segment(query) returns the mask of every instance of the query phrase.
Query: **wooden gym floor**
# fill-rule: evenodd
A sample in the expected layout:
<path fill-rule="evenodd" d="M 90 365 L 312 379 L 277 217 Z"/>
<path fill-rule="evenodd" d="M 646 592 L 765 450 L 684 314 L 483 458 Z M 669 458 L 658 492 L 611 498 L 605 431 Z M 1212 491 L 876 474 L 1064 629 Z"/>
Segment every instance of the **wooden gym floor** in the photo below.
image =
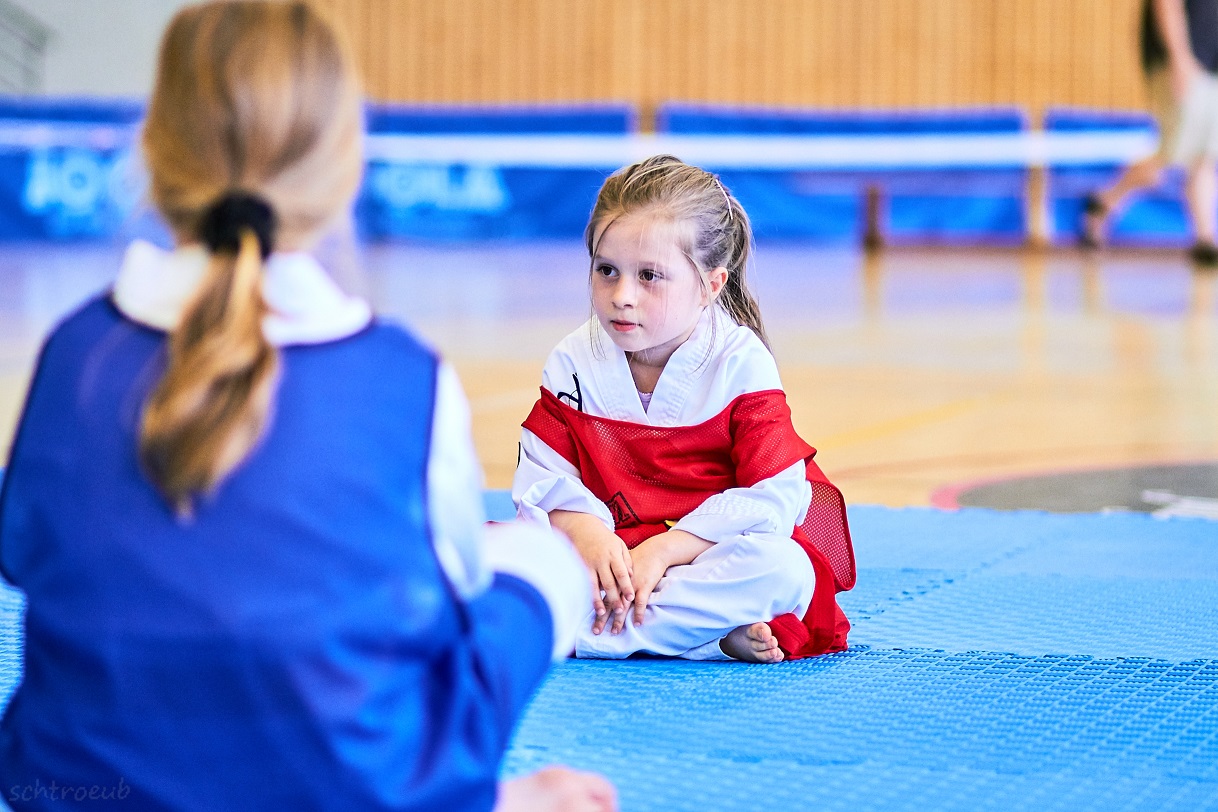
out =
<path fill-rule="evenodd" d="M 935 492 L 963 482 L 1112 466 L 1218 460 L 1218 273 L 1191 267 L 1180 251 L 1108 251 L 1097 253 L 1003 249 L 903 248 L 872 253 L 785 243 L 761 243 L 752 274 L 800 433 L 820 450 L 818 461 L 851 502 L 894 506 L 927 505 Z M 586 258 L 575 241 L 454 246 L 379 245 L 331 251 L 339 268 L 365 267 L 365 273 L 339 272 L 343 283 L 366 292 L 381 312 L 410 322 L 456 365 L 471 401 L 476 442 L 491 488 L 510 486 L 520 423 L 536 397 L 542 362 L 554 343 L 588 316 Z M 0 247 L 0 460 L 6 456 L 40 339 L 61 315 L 110 282 L 122 252 L 119 246 L 32 244 Z"/>

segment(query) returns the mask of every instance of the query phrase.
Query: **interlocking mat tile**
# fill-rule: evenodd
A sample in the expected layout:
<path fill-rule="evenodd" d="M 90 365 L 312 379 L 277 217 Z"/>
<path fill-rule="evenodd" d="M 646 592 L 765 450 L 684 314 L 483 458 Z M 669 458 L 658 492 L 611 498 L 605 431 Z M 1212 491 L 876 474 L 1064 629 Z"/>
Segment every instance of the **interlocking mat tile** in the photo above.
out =
<path fill-rule="evenodd" d="M 1082 515 L 856 507 L 850 513 L 859 567 L 858 587 L 839 597 L 854 625 L 849 652 L 771 666 L 658 660 L 568 661 L 555 669 L 528 710 L 505 762 L 504 774 L 512 777 L 555 762 L 602 772 L 616 782 L 625 812 L 705 812 L 766 809 L 793 810 L 1218 810 L 1218 523 L 1197 519 L 1156 519 L 1144 514 Z M 7 699 L 19 677 L 21 596 L 0 590 L 0 698 Z M 488 516 L 509 519 L 510 502 L 502 492 L 487 494 Z"/>
<path fill-rule="evenodd" d="M 850 510 L 859 568 L 859 586 L 839 598 L 854 623 L 851 651 L 814 660 L 768 666 L 650 660 L 566 662 L 545 683 L 519 730 L 504 771 L 511 776 L 555 762 L 603 772 L 617 783 L 625 810 L 907 810 L 1218 810 L 1218 526 L 1203 520 L 1159 520 L 1143 515 L 1063 515 L 861 507 Z"/>

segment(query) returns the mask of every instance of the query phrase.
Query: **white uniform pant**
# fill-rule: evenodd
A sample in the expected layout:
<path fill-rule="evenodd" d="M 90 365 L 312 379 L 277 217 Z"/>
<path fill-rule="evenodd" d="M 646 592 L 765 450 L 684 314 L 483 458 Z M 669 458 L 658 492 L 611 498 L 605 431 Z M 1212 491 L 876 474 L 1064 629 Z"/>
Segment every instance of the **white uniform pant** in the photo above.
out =
<path fill-rule="evenodd" d="M 641 626 L 634 626 L 632 610 L 627 616 L 624 628 L 618 635 L 611 634 L 611 620 L 598 636 L 590 631 L 595 617 L 591 609 L 579 627 L 575 649 L 577 658 L 625 658 L 637 652 L 699 660 L 730 659 L 719 647 L 719 640 L 737 627 L 774 618 L 792 612 L 802 618 L 810 604 L 815 584 L 815 574 L 808 556 L 796 541 L 770 538 L 757 539 L 748 537 L 716 544 L 689 564 L 669 568 L 652 594 Z"/>

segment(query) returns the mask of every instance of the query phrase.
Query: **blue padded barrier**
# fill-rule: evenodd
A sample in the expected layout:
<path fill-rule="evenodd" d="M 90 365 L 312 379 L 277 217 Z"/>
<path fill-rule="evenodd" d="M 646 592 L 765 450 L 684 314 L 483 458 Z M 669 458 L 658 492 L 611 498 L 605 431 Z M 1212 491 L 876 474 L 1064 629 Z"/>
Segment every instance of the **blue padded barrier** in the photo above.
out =
<path fill-rule="evenodd" d="M 134 144 L 142 103 L 86 100 L 46 101 L 0 96 L 0 240 L 50 240 L 147 237 L 164 243 L 169 236 L 144 200 L 146 181 Z M 608 171 L 601 167 L 500 165 L 492 161 L 413 158 L 409 143 L 405 149 L 372 151 L 356 209 L 356 226 L 365 238 L 409 237 L 443 240 L 574 237 L 581 235 L 596 192 Z M 372 141 L 382 146 L 400 136 L 625 136 L 636 129 L 636 113 L 626 105 L 498 107 L 369 105 L 366 112 Z"/>
<path fill-rule="evenodd" d="M 145 104 L 137 99 L 117 100 L 102 100 L 93 98 L 8 96 L 0 95 L 0 121 L 60 122 L 70 124 L 89 124 L 134 125 L 143 117 Z"/>
<path fill-rule="evenodd" d="M 656 131 L 676 134 L 799 135 L 932 135 L 948 132 L 999 133 L 1021 132 L 1027 125 L 1026 116 L 1019 108 L 1011 107 L 952 110 L 818 110 L 731 105 L 712 105 L 681 103 L 668 103 L 659 107 L 656 114 Z"/>
<path fill-rule="evenodd" d="M 365 124 L 370 134 L 410 133 L 421 134 L 620 134 L 637 130 L 637 113 L 631 106 L 618 104 L 560 105 L 413 105 L 370 103 L 365 106 Z M 93 124 L 136 125 L 143 118 L 145 103 L 137 99 L 109 100 L 90 98 L 48 98 L 0 95 L 0 121 L 58 122 L 68 124 Z"/>
<path fill-rule="evenodd" d="M 110 237 L 127 227 L 131 233 L 142 234 L 148 227 L 135 216 L 144 181 L 131 159 L 131 146 L 136 124 L 143 114 L 143 104 L 134 100 L 52 99 L 0 96 L 0 240 L 29 240 Z"/>
<path fill-rule="evenodd" d="M 1157 187 L 1136 191 L 1108 223 L 1108 238 L 1111 243 L 1121 245 L 1184 245 L 1191 239 L 1191 229 L 1184 201 L 1184 175 L 1178 168 L 1169 168 Z M 1049 167 L 1048 180 L 1050 214 L 1055 242 L 1070 245 L 1078 239 L 1084 198 L 1114 182 L 1124 167 L 1107 161 L 1097 161 L 1091 164 Z M 1044 130 L 1050 133 L 1130 132 L 1157 134 L 1157 124 L 1149 114 L 1052 107 L 1045 113 Z"/>
<path fill-rule="evenodd" d="M 745 160 L 720 168 L 706 155 L 707 168 L 720 171 L 749 211 L 760 236 L 856 242 L 865 228 L 864 196 L 869 187 L 884 190 L 878 220 L 887 239 L 894 242 L 1018 242 L 1025 234 L 1026 142 L 1005 142 L 976 160 L 936 162 L 956 154 L 943 138 L 966 138 L 971 143 L 991 137 L 1027 135 L 1026 122 L 1018 110 L 830 112 L 672 104 L 659 109 L 658 130 L 676 142 L 636 137 L 637 115 L 625 105 L 487 106 L 368 106 L 369 165 L 357 207 L 357 228 L 364 237 L 454 240 L 509 238 L 570 238 L 582 231 L 595 191 L 610 170 L 649 151 L 693 149 L 688 138 L 749 137 L 722 161 Z M 145 179 L 132 145 L 142 106 L 138 101 L 44 100 L 0 96 L 0 240 L 168 237 L 144 202 Z M 1115 242 L 1180 242 L 1189 236 L 1181 205 L 1178 171 L 1158 190 L 1144 194 L 1112 227 Z M 756 162 L 766 139 L 794 136 L 844 140 L 892 137 L 879 169 L 870 159 L 872 146 L 855 150 L 853 158 L 816 172 L 787 162 L 772 170 Z M 1116 166 L 1073 164 L 1051 170 L 1055 231 L 1063 241 L 1072 240 L 1083 195 L 1112 179 Z M 1046 121 L 1051 133 L 1144 132 L 1148 122 L 1135 116 L 1052 110 Z M 909 143 L 940 143 L 935 159 L 909 161 Z"/>
<path fill-rule="evenodd" d="M 857 241 L 865 230 L 864 193 L 872 185 L 886 192 L 879 227 L 889 242 L 1019 242 L 1025 237 L 1027 170 L 1021 167 L 966 166 L 902 168 L 898 165 L 887 169 L 840 169 L 812 172 L 730 169 L 720 173 L 751 216 L 759 235 Z M 908 136 L 926 139 L 939 135 L 987 135 L 1020 133 L 1027 129 L 1026 115 L 1016 108 L 953 110 L 819 111 L 674 103 L 661 106 L 657 113 L 657 132 L 684 135 L 821 136 Z"/>
<path fill-rule="evenodd" d="M 444 240 L 558 238 L 574 238 L 582 233 L 597 192 L 608 172 L 594 167 L 515 167 L 488 163 L 444 163 L 373 157 L 370 161 L 356 211 L 361 234 L 367 238 L 411 237 Z M 635 110 L 625 105 L 493 106 L 378 106 L 369 106 L 366 120 L 373 136 L 414 135 L 569 135 L 626 135 L 638 128 Z"/>
<path fill-rule="evenodd" d="M 472 134 L 617 135 L 637 130 L 637 113 L 632 106 L 617 104 L 558 105 L 426 105 L 374 104 L 366 106 L 366 124 L 369 134 L 392 134 L 397 133 L 465 135 Z"/>
<path fill-rule="evenodd" d="M 1116 111 L 1081 108 L 1053 107 L 1044 113 L 1043 124 L 1045 130 L 1056 132 L 1092 132 L 1098 130 L 1126 130 L 1157 131 L 1157 126 L 1152 116 L 1144 112 L 1136 111 Z"/>

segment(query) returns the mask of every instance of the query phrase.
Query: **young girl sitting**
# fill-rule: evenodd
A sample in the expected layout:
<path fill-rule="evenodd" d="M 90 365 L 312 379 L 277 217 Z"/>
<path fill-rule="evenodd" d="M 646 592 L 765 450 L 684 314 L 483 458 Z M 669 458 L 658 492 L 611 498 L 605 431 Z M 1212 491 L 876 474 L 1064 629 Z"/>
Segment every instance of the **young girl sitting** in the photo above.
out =
<path fill-rule="evenodd" d="M 580 625 L 574 653 L 580 657 L 622 658 L 638 653 L 700 659 L 732 659 L 768 663 L 844 649 L 849 625 L 836 603 L 835 592 L 853 586 L 854 565 L 842 498 L 811 459 L 816 451 L 797 437 L 757 307 L 744 278 L 753 239 L 747 215 L 716 176 L 666 155 L 620 169 L 601 188 L 584 236 L 591 258 L 592 319 L 561 341 L 546 362 L 540 399 L 525 422 L 513 491 L 520 517 L 565 531 L 595 576 L 593 606 Z"/>
<path fill-rule="evenodd" d="M 0 724 L 0 788 L 13 808 L 58 808 L 70 799 L 123 801 L 135 810 L 470 810 L 613 810 L 613 789 L 601 778 L 554 769 L 498 787 L 499 766 L 515 723 L 554 655 L 565 656 L 574 640 L 574 619 L 588 602 L 588 574 L 566 541 L 511 526 L 483 540 L 479 471 L 469 436 L 468 408 L 452 370 L 404 329 L 373 319 L 365 302 L 340 292 L 308 250 L 347 215 L 363 169 L 361 100 L 350 54 L 316 7 L 298 0 L 234 2 L 183 8 L 166 32 L 142 139 L 153 199 L 177 238 L 173 252 L 136 242 L 127 253 L 112 292 L 87 303 L 58 326 L 41 353 L 0 495 L 0 559 L 5 577 L 27 593 L 25 675 Z"/>

